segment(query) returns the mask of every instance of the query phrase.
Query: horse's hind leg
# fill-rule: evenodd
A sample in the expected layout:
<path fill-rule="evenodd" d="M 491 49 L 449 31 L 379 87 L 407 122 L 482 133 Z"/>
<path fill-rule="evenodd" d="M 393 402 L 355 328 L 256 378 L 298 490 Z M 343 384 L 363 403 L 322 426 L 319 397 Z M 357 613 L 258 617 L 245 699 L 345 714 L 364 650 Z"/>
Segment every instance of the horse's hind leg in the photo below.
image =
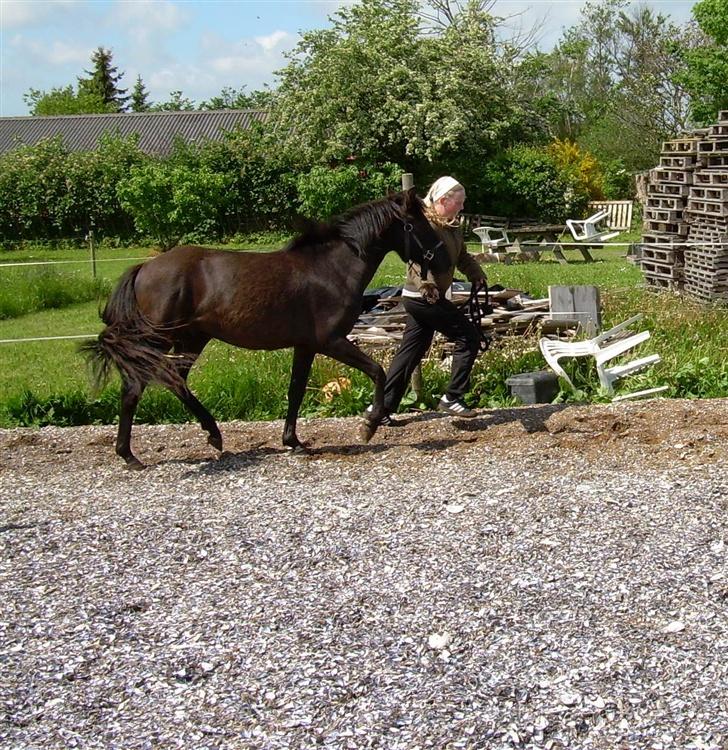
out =
<path fill-rule="evenodd" d="M 131 451 L 130 443 L 134 414 L 146 384 L 135 381 L 131 381 L 122 376 L 120 416 L 116 444 L 116 453 L 125 460 L 128 468 L 136 470 L 144 469 L 144 466 Z"/>
<path fill-rule="evenodd" d="M 347 365 L 355 368 L 363 372 L 371 378 L 375 386 L 375 390 L 372 410 L 365 421 L 360 431 L 360 436 L 364 442 L 368 442 L 375 433 L 385 413 L 384 406 L 384 394 L 385 374 L 382 367 L 346 338 L 338 338 L 328 343 L 326 347 L 322 349 L 322 353 Z"/>
<path fill-rule="evenodd" d="M 304 394 L 315 352 L 299 347 L 295 347 L 292 370 L 288 393 L 288 406 L 283 435 L 283 444 L 295 450 L 301 450 L 303 446 L 296 436 L 296 426 L 298 413 Z"/>
<path fill-rule="evenodd" d="M 176 367 L 181 379 L 179 386 L 169 387 L 199 421 L 201 426 L 208 434 L 208 443 L 218 451 L 222 451 L 222 437 L 216 421 L 209 412 L 195 396 L 188 387 L 186 380 L 192 366 L 209 340 L 207 337 L 202 339 L 187 339 L 183 342 L 175 343 L 174 351 L 182 357 L 181 363 Z"/>

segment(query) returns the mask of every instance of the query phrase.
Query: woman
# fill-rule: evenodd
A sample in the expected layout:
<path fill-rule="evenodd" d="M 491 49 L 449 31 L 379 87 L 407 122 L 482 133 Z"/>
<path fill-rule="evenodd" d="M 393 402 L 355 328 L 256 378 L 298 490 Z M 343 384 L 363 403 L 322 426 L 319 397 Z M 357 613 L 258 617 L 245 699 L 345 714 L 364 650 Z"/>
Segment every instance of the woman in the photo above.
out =
<path fill-rule="evenodd" d="M 424 201 L 428 218 L 443 240 L 442 257 L 432 259 L 424 279 L 419 264 L 410 263 L 407 270 L 402 302 L 407 314 L 406 324 L 401 344 L 388 370 L 384 395 L 384 406 L 388 415 L 396 411 L 407 389 L 410 378 L 429 348 L 436 330 L 454 343 L 450 383 L 438 405 L 438 410 L 459 417 L 473 417 L 477 413 L 466 406 L 462 399 L 468 388 L 471 371 L 479 350 L 480 339 L 478 330 L 446 296 L 456 268 L 465 274 L 471 283 L 478 284 L 487 280 L 478 262 L 467 252 L 457 217 L 464 206 L 465 188 L 451 176 L 444 176 L 435 181 L 429 189 Z M 391 424 L 392 420 L 387 415 L 381 424 Z"/>

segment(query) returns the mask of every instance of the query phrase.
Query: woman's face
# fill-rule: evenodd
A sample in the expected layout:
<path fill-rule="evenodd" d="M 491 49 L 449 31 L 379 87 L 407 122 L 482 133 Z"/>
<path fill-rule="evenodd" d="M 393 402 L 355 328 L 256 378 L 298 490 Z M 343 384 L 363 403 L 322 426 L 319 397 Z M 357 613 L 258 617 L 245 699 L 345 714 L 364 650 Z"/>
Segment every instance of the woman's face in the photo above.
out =
<path fill-rule="evenodd" d="M 449 195 L 444 196 L 436 201 L 435 208 L 438 215 L 446 219 L 453 219 L 461 212 L 464 206 L 465 198 L 465 190 L 458 190 Z"/>

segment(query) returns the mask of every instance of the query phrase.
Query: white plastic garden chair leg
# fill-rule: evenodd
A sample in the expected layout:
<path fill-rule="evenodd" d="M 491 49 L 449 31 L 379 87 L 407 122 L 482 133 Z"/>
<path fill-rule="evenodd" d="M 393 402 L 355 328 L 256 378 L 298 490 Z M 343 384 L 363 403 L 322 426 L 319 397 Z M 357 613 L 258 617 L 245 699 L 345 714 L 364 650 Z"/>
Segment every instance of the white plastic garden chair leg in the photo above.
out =
<path fill-rule="evenodd" d="M 609 393 L 613 393 L 612 381 L 617 377 L 611 377 L 609 373 L 609 368 L 605 368 L 605 363 L 614 358 L 621 355 L 650 338 L 650 331 L 645 331 L 625 339 L 620 340 L 603 348 L 597 348 L 595 356 L 597 371 L 602 387 L 606 389 Z"/>
<path fill-rule="evenodd" d="M 621 395 L 613 398 L 612 401 L 617 402 L 648 396 L 668 390 L 668 385 L 661 386 Z"/>
<path fill-rule="evenodd" d="M 661 358 L 659 354 L 653 354 L 624 364 L 609 368 L 598 366 L 598 372 L 601 384 L 611 393 L 613 392 L 613 383 L 617 380 L 659 362 Z"/>

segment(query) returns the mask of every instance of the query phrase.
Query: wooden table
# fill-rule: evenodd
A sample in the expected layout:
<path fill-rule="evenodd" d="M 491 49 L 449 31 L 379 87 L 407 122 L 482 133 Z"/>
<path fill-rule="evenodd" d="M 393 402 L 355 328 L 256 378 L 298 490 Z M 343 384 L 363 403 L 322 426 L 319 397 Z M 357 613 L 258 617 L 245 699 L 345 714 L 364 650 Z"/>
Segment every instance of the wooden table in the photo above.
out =
<path fill-rule="evenodd" d="M 514 241 L 514 247 L 523 252 L 532 252 L 537 256 L 539 252 L 551 250 L 558 262 L 564 264 L 568 262 L 563 253 L 563 249 L 558 239 L 566 229 L 565 225 L 555 224 L 547 225 L 543 224 L 507 229 L 508 236 Z M 588 245 L 577 247 L 586 262 L 593 262 L 594 258 L 590 254 Z"/>

